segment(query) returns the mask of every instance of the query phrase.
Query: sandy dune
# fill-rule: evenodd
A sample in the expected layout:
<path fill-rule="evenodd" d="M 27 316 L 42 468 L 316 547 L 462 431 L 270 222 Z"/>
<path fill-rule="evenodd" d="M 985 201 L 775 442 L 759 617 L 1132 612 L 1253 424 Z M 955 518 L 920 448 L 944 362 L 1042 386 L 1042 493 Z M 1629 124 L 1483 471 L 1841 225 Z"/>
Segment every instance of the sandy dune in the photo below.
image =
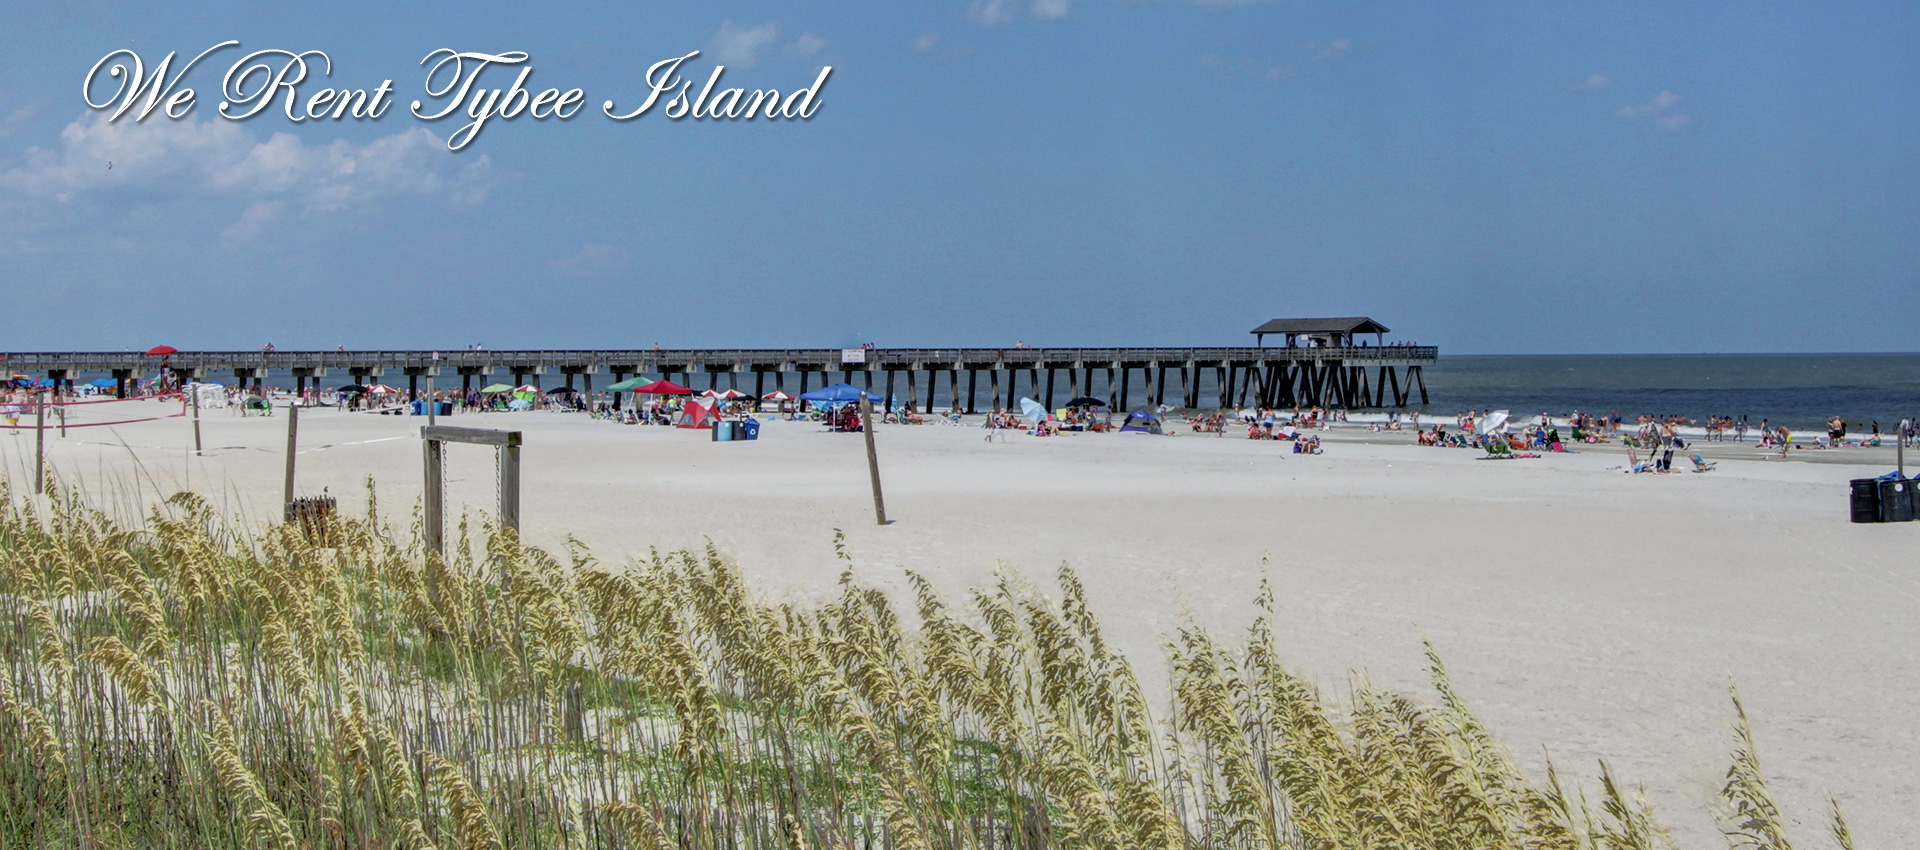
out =
<path fill-rule="evenodd" d="M 878 433 L 892 526 L 875 527 L 859 437 L 821 433 L 814 424 L 770 423 L 757 443 L 711 444 L 705 433 L 607 424 L 576 415 L 528 413 L 455 416 L 447 424 L 524 430 L 524 526 L 532 543 L 557 547 L 572 533 L 603 560 L 714 541 L 772 594 L 829 594 L 838 575 L 831 530 L 844 529 L 863 580 L 898 589 L 907 565 L 956 595 L 1005 563 L 1045 587 L 1061 561 L 1076 566 L 1115 641 L 1157 672 L 1158 640 L 1187 618 L 1233 633 L 1250 619 L 1263 556 L 1271 557 L 1285 655 L 1329 690 L 1343 690 L 1353 674 L 1404 690 L 1425 685 L 1420 639 L 1431 638 L 1447 660 L 1462 692 L 1529 765 L 1540 766 L 1544 744 L 1565 774 L 1591 777 L 1597 756 L 1647 786 L 1684 846 L 1720 846 L 1704 808 L 1725 769 L 1726 683 L 1737 677 L 1778 795 L 1810 844 L 1824 832 L 1824 789 L 1839 795 L 1862 847 L 1920 845 L 1920 745 L 1912 706 L 1920 703 L 1920 524 L 1860 526 L 1847 522 L 1845 480 L 1886 471 L 1892 451 L 1826 452 L 1817 463 L 1754 460 L 1751 448 L 1709 447 L 1726 461 L 1711 475 L 1623 476 L 1618 448 L 1510 462 L 1478 461 L 1479 451 L 1416 448 L 1410 435 L 1332 431 L 1326 456 L 1282 455 L 1282 444 L 1199 436 L 1082 435 L 986 441 L 977 427 L 891 427 Z M 190 426 L 180 418 L 49 438 L 49 455 L 61 474 L 123 510 L 138 511 L 162 493 L 190 485 L 252 518 L 278 514 L 286 416 L 239 418 L 220 411 L 204 419 L 206 457 L 189 458 Z M 357 512 L 363 479 L 373 474 L 387 515 L 401 519 L 421 492 L 420 419 L 313 410 L 301 418 L 300 492 L 332 491 Z M 488 449 L 455 447 L 449 473 L 450 501 L 488 508 L 494 481 Z M 32 454 L 32 433 L 0 434 L 5 470 L 17 483 Z"/>

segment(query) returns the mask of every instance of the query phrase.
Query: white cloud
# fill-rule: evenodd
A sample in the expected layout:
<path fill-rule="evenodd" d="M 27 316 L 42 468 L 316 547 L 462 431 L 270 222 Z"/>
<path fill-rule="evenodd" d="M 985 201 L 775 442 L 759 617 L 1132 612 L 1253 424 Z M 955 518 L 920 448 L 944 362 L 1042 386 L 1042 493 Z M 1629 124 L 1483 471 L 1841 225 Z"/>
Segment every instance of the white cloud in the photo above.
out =
<path fill-rule="evenodd" d="M 285 202 L 280 200 L 258 201 L 250 204 L 237 220 L 222 232 L 222 237 L 231 242 L 250 242 L 260 237 L 275 223 L 280 219 L 285 207 Z"/>
<path fill-rule="evenodd" d="M 0 139 L 9 138 L 23 125 L 38 114 L 40 106 L 39 102 L 34 102 L 6 110 L 4 116 L 0 116 Z"/>
<path fill-rule="evenodd" d="M 1010 22 L 1015 16 L 1014 0 L 974 0 L 968 11 L 968 17 L 978 23 L 986 25 L 998 25 Z"/>
<path fill-rule="evenodd" d="M 1055 19 L 1067 17 L 1070 13 L 1073 0 L 1035 0 L 1033 7 L 1034 14 L 1039 17 Z"/>
<path fill-rule="evenodd" d="M 1270 82 L 1284 82 L 1292 78 L 1294 72 L 1292 66 L 1282 65 L 1274 65 L 1269 68 L 1263 77 Z"/>
<path fill-rule="evenodd" d="M 1612 81 L 1608 77 L 1598 74 L 1593 74 L 1588 77 L 1572 84 L 1568 87 L 1570 91 L 1593 91 L 1608 87 Z"/>
<path fill-rule="evenodd" d="M 407 195 L 440 197 L 457 206 L 470 206 L 483 201 L 492 182 L 489 158 L 448 154 L 443 143 L 425 128 L 415 128 L 360 144 L 343 140 L 311 145 L 295 134 L 280 132 L 261 142 L 244 124 L 225 120 L 163 119 L 110 123 L 97 114 L 64 127 L 57 147 L 28 149 L 22 164 L 0 174 L 0 194 L 14 194 L 18 207 L 45 219 L 64 207 L 79 212 L 97 198 L 128 197 L 147 204 L 188 202 L 213 198 L 242 200 L 251 204 L 229 230 L 235 237 L 257 231 L 289 210 L 300 214 L 365 210 L 388 198 Z"/>
<path fill-rule="evenodd" d="M 916 51 L 924 53 L 932 51 L 940 45 L 942 38 L 939 34 L 931 31 L 922 31 L 913 41 L 913 46 Z"/>
<path fill-rule="evenodd" d="M 625 267 L 629 256 L 627 250 L 599 243 L 587 243 L 579 251 L 571 256 L 550 260 L 550 266 L 563 273 L 580 277 L 598 277 L 614 273 Z"/>
<path fill-rule="evenodd" d="M 823 37 L 813 33 L 804 33 L 793 41 L 787 49 L 789 54 L 800 57 L 809 57 L 814 55 L 824 48 L 826 41 Z"/>
<path fill-rule="evenodd" d="M 1350 54 L 1354 48 L 1354 42 L 1347 38 L 1339 38 L 1329 43 L 1322 48 L 1319 54 L 1320 58 L 1342 59 Z"/>
<path fill-rule="evenodd" d="M 716 60 L 723 64 L 748 68 L 757 62 L 759 53 L 775 40 L 779 31 L 779 24 L 772 22 L 750 29 L 741 29 L 730 20 L 726 20 L 714 37 L 710 51 Z"/>
<path fill-rule="evenodd" d="M 1620 107 L 1615 113 L 1618 117 L 1633 119 L 1648 119 L 1665 129 L 1674 130 L 1692 123 L 1691 117 L 1681 112 L 1676 108 L 1686 99 L 1670 90 L 1663 90 L 1645 105 Z"/>

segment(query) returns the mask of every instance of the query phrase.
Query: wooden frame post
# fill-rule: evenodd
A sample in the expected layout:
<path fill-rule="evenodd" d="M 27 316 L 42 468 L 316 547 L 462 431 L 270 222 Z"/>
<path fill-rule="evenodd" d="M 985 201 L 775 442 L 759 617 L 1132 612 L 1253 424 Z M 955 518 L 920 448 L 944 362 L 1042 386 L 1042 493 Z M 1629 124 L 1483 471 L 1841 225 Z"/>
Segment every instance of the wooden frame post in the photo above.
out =
<path fill-rule="evenodd" d="M 499 521 L 502 528 L 518 529 L 520 525 L 520 462 L 521 432 L 447 426 L 424 426 L 422 430 L 425 471 L 424 521 L 426 541 L 432 550 L 444 554 L 444 495 L 443 491 L 444 443 L 455 442 L 495 446 L 497 452 Z"/>

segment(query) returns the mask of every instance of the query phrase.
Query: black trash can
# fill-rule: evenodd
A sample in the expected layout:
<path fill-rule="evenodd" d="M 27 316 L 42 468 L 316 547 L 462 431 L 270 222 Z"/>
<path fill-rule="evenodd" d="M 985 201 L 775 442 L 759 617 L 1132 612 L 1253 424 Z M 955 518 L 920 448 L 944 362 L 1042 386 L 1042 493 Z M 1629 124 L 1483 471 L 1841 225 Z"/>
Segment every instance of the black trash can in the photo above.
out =
<path fill-rule="evenodd" d="M 1855 523 L 1881 522 L 1880 487 L 1881 482 L 1877 479 L 1855 479 L 1850 482 L 1851 494 L 1850 502 L 1851 508 L 1851 521 Z"/>
<path fill-rule="evenodd" d="M 1881 520 L 1885 522 L 1902 522 L 1913 521 L 1915 517 L 1913 494 L 1915 482 L 1886 480 L 1880 482 L 1880 503 Z"/>
<path fill-rule="evenodd" d="M 748 439 L 746 432 L 745 423 L 742 421 L 733 421 L 729 423 L 731 431 L 731 440 L 736 441 L 744 441 Z"/>

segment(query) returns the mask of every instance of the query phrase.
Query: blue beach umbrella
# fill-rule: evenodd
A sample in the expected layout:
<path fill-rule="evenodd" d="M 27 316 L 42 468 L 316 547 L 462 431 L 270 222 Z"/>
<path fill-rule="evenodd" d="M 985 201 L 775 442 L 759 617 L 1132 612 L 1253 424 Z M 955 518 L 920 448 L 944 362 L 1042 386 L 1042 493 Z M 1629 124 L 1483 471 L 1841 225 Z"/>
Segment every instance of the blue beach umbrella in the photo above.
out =
<path fill-rule="evenodd" d="M 817 403 L 838 404 L 856 402 L 864 395 L 877 400 L 879 395 L 863 391 L 849 384 L 841 382 L 799 395 L 800 400 Z"/>

